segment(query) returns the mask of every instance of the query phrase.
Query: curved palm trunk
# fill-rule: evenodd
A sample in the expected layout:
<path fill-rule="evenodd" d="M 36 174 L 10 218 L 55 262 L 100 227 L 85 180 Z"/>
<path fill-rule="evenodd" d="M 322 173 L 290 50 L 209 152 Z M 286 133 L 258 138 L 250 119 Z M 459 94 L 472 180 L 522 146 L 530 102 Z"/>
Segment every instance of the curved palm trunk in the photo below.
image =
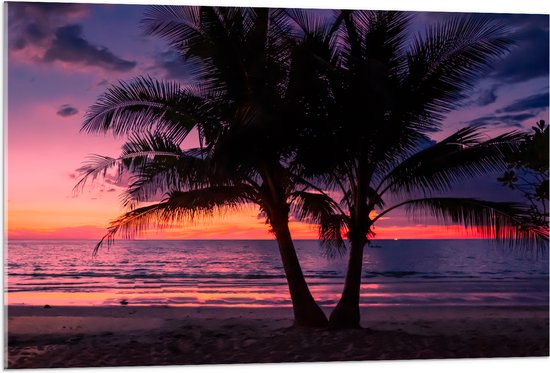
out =
<path fill-rule="evenodd" d="M 329 324 L 331 327 L 342 328 L 360 328 L 360 311 L 359 306 L 360 292 L 363 258 L 363 253 L 366 242 L 362 240 L 352 240 L 351 244 L 350 253 L 344 288 L 340 299 L 337 305 L 330 315 Z"/>
<path fill-rule="evenodd" d="M 322 327 L 328 324 L 327 317 L 315 301 L 309 290 L 299 263 L 288 225 L 288 219 L 283 219 L 276 223 L 272 223 L 272 227 L 278 244 L 283 266 L 288 283 L 294 314 L 294 325 L 306 327 Z"/>

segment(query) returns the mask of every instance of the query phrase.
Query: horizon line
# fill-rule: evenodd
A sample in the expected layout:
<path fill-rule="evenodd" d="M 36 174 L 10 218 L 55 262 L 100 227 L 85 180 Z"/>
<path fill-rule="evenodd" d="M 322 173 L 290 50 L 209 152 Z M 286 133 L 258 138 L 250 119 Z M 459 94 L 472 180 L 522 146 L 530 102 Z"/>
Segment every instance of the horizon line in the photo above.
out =
<path fill-rule="evenodd" d="M 143 238 L 138 238 L 134 239 L 116 239 L 115 242 L 147 241 L 272 241 L 276 242 L 275 238 L 271 239 L 263 238 L 259 239 L 241 238 L 183 238 L 179 239 L 175 238 L 164 239 L 154 238 L 149 239 Z M 373 239 L 369 241 L 391 241 L 414 240 L 499 240 L 491 237 L 457 237 L 431 238 L 422 237 L 418 238 L 391 238 Z M 94 241 L 99 242 L 99 239 L 82 238 L 20 238 L 10 239 L 4 236 L 5 242 L 14 241 Z M 320 239 L 308 238 L 297 238 L 292 241 L 321 241 Z"/>

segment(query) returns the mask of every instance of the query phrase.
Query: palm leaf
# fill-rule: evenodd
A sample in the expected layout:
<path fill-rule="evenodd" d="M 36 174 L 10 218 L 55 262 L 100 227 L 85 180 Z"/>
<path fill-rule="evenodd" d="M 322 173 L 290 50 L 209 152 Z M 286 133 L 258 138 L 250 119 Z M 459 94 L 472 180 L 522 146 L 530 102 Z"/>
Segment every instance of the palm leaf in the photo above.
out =
<path fill-rule="evenodd" d="M 85 116 L 81 131 L 92 132 L 105 132 L 110 131 L 116 136 L 134 132 L 148 132 L 161 131 L 175 142 L 180 143 L 198 123 L 216 125 L 216 118 L 211 116 L 212 109 L 206 99 L 196 96 L 189 90 L 174 82 L 160 82 L 151 78 L 139 77 L 127 83 L 122 82 L 107 89 L 88 110 Z"/>
<path fill-rule="evenodd" d="M 384 124 L 380 129 L 381 133 L 372 135 L 378 140 L 375 153 L 371 161 L 383 172 L 388 172 L 391 168 L 391 164 L 409 152 L 423 140 L 418 136 L 438 129 L 447 113 L 461 106 L 465 97 L 479 78 L 490 69 L 493 64 L 508 51 L 512 41 L 505 36 L 506 27 L 483 16 L 459 17 L 447 22 L 437 24 L 428 29 L 425 35 L 418 35 L 406 55 L 405 66 L 399 58 L 396 70 L 398 77 L 390 94 Z"/>
<path fill-rule="evenodd" d="M 236 100 L 242 98 L 242 93 L 246 91 L 246 71 L 244 71 L 243 58 L 245 51 L 243 28 L 242 24 L 244 8 L 235 9 L 210 7 L 188 8 L 184 6 L 154 6 L 148 11 L 142 22 L 145 32 L 162 37 L 167 40 L 172 48 L 180 52 L 188 59 L 195 59 L 199 66 L 195 71 L 196 77 L 212 90 L 226 95 Z M 239 18 L 242 22 L 237 22 L 235 18 Z"/>
<path fill-rule="evenodd" d="M 141 26 L 145 33 L 162 37 L 167 40 L 171 48 L 185 52 L 189 45 L 198 44 L 204 37 L 200 25 L 200 7 L 192 6 L 149 6 L 147 9 L 141 22 Z"/>
<path fill-rule="evenodd" d="M 133 208 L 140 203 L 153 200 L 166 190 L 172 189 L 183 190 L 191 190 L 195 188 L 200 188 L 212 185 L 235 185 L 229 181 L 217 179 L 210 169 L 210 162 L 189 152 L 185 152 L 177 158 L 158 158 L 145 164 L 140 170 L 131 176 L 129 184 L 122 196 L 122 202 L 123 206 Z"/>
<path fill-rule="evenodd" d="M 119 177 L 127 171 L 130 172 L 130 167 L 128 167 L 128 163 L 136 164 L 137 162 L 142 163 L 142 161 L 137 161 L 152 157 L 157 157 L 161 156 L 166 157 L 177 157 L 180 155 L 168 152 L 146 151 L 143 151 L 131 154 L 126 154 L 116 158 L 94 154 L 90 155 L 81 167 L 76 170 L 82 176 L 72 190 L 76 192 L 82 190 L 89 181 L 94 181 L 99 178 L 105 178 L 109 170 L 116 168 L 115 172 Z"/>
<path fill-rule="evenodd" d="M 159 134 L 147 134 L 139 135 L 136 133 L 129 137 L 129 141 L 123 145 L 121 155 L 116 158 L 94 154 L 90 155 L 81 167 L 76 171 L 82 176 L 73 189 L 75 191 L 83 189 L 88 181 L 94 181 L 98 178 L 105 178 L 109 170 L 114 169 L 119 178 L 126 173 L 133 173 L 145 167 L 148 163 L 160 158 L 176 159 L 188 155 L 177 146 Z"/>
<path fill-rule="evenodd" d="M 371 60 L 379 61 L 393 74 L 399 73 L 405 67 L 402 50 L 411 19 L 411 15 L 404 12 L 388 11 L 378 11 L 357 10 L 353 11 L 343 11 L 345 30 L 341 36 L 340 48 L 344 57 L 344 64 L 350 68 L 355 63 Z"/>
<path fill-rule="evenodd" d="M 178 191 L 171 192 L 159 203 L 134 209 L 125 213 L 110 223 L 107 233 L 94 248 L 94 256 L 105 242 L 110 246 L 117 235 L 129 239 L 153 227 L 162 230 L 176 223 L 187 224 L 198 219 L 218 214 L 222 214 L 226 211 L 234 211 L 249 203 L 256 203 L 256 194 L 249 186 L 245 185 L 234 186 L 210 187 L 182 192 Z"/>
<path fill-rule="evenodd" d="M 295 32 L 294 36 L 303 35 L 307 36 L 308 38 L 313 37 L 323 39 L 330 38 L 333 31 L 333 27 L 334 19 L 321 16 L 318 12 L 314 12 L 308 9 L 288 8 L 283 10 L 285 26 L 289 29 L 292 29 L 294 25 L 298 26 L 300 33 Z"/>
<path fill-rule="evenodd" d="M 430 192 L 450 190 L 452 186 L 472 178 L 493 172 L 505 170 L 507 166 L 506 162 L 507 156 L 517 149 L 521 136 L 520 132 L 510 132 L 482 142 L 482 134 L 480 129 L 470 127 L 459 130 L 445 139 L 418 152 L 403 161 L 384 177 L 378 188 L 379 191 L 385 182 L 387 186 L 380 192 L 381 196 L 387 189 L 394 193 L 409 193 L 415 190 L 420 190 L 425 194 Z"/>
<path fill-rule="evenodd" d="M 394 99 L 395 92 L 399 92 L 398 83 L 404 69 L 403 44 L 410 18 L 406 13 L 398 12 L 363 11 L 340 11 L 337 17 L 335 35 L 336 42 L 325 43 L 325 52 L 318 57 L 325 59 L 332 68 L 326 68 L 314 89 L 333 100 L 319 100 L 310 106 L 329 113 L 330 118 L 325 121 L 331 138 L 328 140 L 343 147 L 337 151 L 343 158 L 363 154 L 372 167 L 381 166 L 386 154 L 395 154 L 397 146 L 409 149 L 417 143 L 418 132 L 410 130 L 409 122 L 395 116 L 395 108 L 401 102 Z M 322 122 L 325 114 L 321 112 L 316 120 Z M 323 87 L 323 83 L 329 84 L 329 88 Z M 388 123 L 388 118 L 392 118 L 392 123 Z M 338 58 L 330 57 L 337 54 Z M 413 138 L 407 142 L 408 137 Z"/>
<path fill-rule="evenodd" d="M 291 192 L 291 205 L 293 213 L 299 220 L 317 224 L 319 228 L 319 235 L 322 245 L 325 247 L 327 255 L 331 257 L 337 254 L 342 254 L 346 248 L 345 241 L 342 233 L 347 227 L 348 220 L 334 200 L 325 194 L 302 191 Z"/>
<path fill-rule="evenodd" d="M 422 115 L 418 119 L 417 125 L 421 127 L 436 125 L 443 118 L 443 114 L 460 106 L 468 91 L 482 74 L 487 72 L 495 61 L 506 53 L 513 42 L 505 36 L 507 29 L 505 25 L 493 21 L 487 16 L 462 16 L 443 23 L 439 23 L 429 28 L 425 36 L 417 36 L 408 55 L 408 72 L 404 81 L 408 98 L 404 103 L 408 104 L 410 110 Z"/>
<path fill-rule="evenodd" d="M 386 210 L 373 219 L 373 223 L 394 209 L 404 206 L 407 213 L 416 216 L 423 213 L 425 217 L 433 217 L 446 224 L 461 224 L 467 231 L 480 233 L 486 237 L 490 237 L 513 246 L 529 248 L 535 246 L 542 249 L 548 245 L 548 229 L 537 225 L 530 221 L 529 208 L 521 204 L 506 202 L 497 202 L 468 198 L 450 198 L 441 197 L 437 198 L 426 198 L 410 200 L 400 203 Z"/>

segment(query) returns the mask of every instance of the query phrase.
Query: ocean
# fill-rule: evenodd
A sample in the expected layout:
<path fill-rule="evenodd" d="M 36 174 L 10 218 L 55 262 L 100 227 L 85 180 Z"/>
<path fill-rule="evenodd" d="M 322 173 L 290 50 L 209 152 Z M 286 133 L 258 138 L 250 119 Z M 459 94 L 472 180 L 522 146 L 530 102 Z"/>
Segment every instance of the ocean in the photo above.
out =
<path fill-rule="evenodd" d="M 96 257 L 91 256 L 96 241 L 8 241 L 5 253 L 5 303 L 9 305 L 51 305 L 94 306 L 127 304 L 131 306 L 141 305 L 254 307 L 259 306 L 291 306 L 286 281 L 275 241 L 250 240 L 234 241 L 217 240 L 157 241 L 136 240 L 132 241 L 117 241 L 109 250 L 102 248 Z M 500 247 L 491 240 L 376 240 L 365 251 L 360 304 L 373 306 L 394 305 L 488 306 L 549 305 L 548 251 L 539 252 L 521 251 Z M 344 283 L 347 256 L 328 258 L 317 240 L 295 240 L 297 252 L 311 292 L 322 306 L 333 306 L 337 302 Z"/>

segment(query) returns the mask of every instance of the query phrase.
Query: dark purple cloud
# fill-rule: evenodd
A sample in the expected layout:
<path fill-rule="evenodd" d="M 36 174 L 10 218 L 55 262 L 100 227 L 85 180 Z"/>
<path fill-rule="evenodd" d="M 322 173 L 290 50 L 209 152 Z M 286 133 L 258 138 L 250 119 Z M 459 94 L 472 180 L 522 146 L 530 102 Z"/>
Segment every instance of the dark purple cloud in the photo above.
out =
<path fill-rule="evenodd" d="M 469 126 L 477 127 L 484 126 L 512 127 L 522 128 L 521 122 L 526 120 L 538 118 L 538 113 L 519 113 L 521 114 L 499 115 L 489 115 L 477 118 L 472 120 L 465 123 Z"/>
<path fill-rule="evenodd" d="M 464 102 L 463 107 L 481 107 L 486 106 L 492 104 L 496 102 L 498 98 L 497 92 L 501 85 L 499 84 L 490 84 L 485 86 L 481 85 L 477 90 L 472 93 L 469 99 Z"/>
<path fill-rule="evenodd" d="M 538 120 L 541 112 L 548 108 L 549 104 L 549 92 L 544 92 L 529 96 L 525 98 L 519 99 L 497 110 L 492 114 L 477 118 L 466 123 L 467 125 L 476 127 L 483 126 L 512 127 L 517 127 L 522 128 L 521 123 L 529 119 Z"/>
<path fill-rule="evenodd" d="M 528 80 L 534 78 L 548 76 L 549 72 L 549 15 L 504 15 L 504 20 L 519 26 L 510 36 L 515 40 L 516 45 L 511 50 L 509 55 L 496 65 L 494 71 L 491 75 L 492 78 L 508 83 L 515 83 Z"/>
<path fill-rule="evenodd" d="M 499 102 L 499 88 L 505 85 L 520 83 L 536 78 L 548 78 L 549 72 L 549 16 L 532 14 L 486 14 L 485 16 L 500 24 L 504 25 L 508 30 L 507 34 L 514 42 L 507 55 L 493 64 L 492 71 L 484 77 L 484 81 L 468 100 L 464 101 L 464 107 L 481 107 Z M 415 14 L 414 20 L 410 27 L 413 33 L 422 33 L 426 26 L 434 23 L 446 21 L 458 15 L 466 15 L 468 14 L 454 13 L 420 12 Z M 477 119 L 475 123 L 485 124 L 490 123 L 509 124 L 518 118 L 511 116 L 501 117 L 496 115 Z M 527 118 L 531 117 L 526 113 L 520 115 Z"/>
<path fill-rule="evenodd" d="M 60 25 L 65 24 L 69 21 L 82 17 L 88 10 L 88 5 L 76 3 L 41 3 L 7 2 L 9 34 L 8 32 L 10 50 L 19 50 L 31 45 L 41 45 L 49 40 L 52 34 L 52 30 Z"/>
<path fill-rule="evenodd" d="M 510 84 L 523 82 L 536 78 L 549 77 L 549 16 L 532 14 L 486 14 L 494 21 L 508 27 L 508 36 L 513 40 L 514 44 L 510 49 L 509 53 L 500 60 L 494 63 L 491 73 L 487 75 L 487 88 L 477 92 L 478 96 L 474 97 L 466 105 L 485 106 L 498 101 L 497 90 L 504 84 Z M 434 13 L 422 12 L 417 14 L 413 28 L 419 30 L 430 23 L 445 21 L 461 13 Z"/>
<path fill-rule="evenodd" d="M 43 60 L 47 62 L 59 61 L 88 66 L 97 66 L 105 70 L 112 71 L 128 71 L 132 69 L 136 66 L 136 62 L 125 60 L 115 55 L 105 47 L 100 47 L 92 44 L 82 37 L 82 26 L 75 24 L 61 27 L 56 30 L 55 37 L 52 43 L 44 55 Z"/>
<path fill-rule="evenodd" d="M 64 17 L 68 15 L 84 11 L 88 8 L 88 4 L 76 3 L 65 3 L 31 2 L 7 2 L 10 21 L 15 21 L 27 19 L 29 15 L 36 16 L 40 16 L 40 18 L 48 18 L 52 16 Z"/>
<path fill-rule="evenodd" d="M 495 112 L 499 113 L 512 113 L 524 111 L 530 111 L 538 113 L 544 109 L 548 108 L 549 102 L 549 92 L 541 93 L 529 96 L 523 99 L 517 100 L 511 104 L 500 109 Z"/>
<path fill-rule="evenodd" d="M 497 84 L 495 84 L 481 91 L 476 102 L 477 106 L 484 106 L 489 105 L 493 103 L 497 100 L 497 93 L 496 95 L 497 89 L 501 86 Z"/>
<path fill-rule="evenodd" d="M 136 66 L 136 62 L 124 59 L 116 55 L 106 47 L 94 44 L 84 38 L 82 27 L 78 22 L 88 14 L 90 5 L 84 4 L 30 3 L 8 3 L 9 49 L 14 52 L 20 52 L 25 60 L 34 62 L 38 61 L 47 62 L 59 61 L 77 66 L 95 66 L 107 71 L 116 71 L 123 72 L 131 70 Z"/>
<path fill-rule="evenodd" d="M 491 104 L 498 101 L 497 89 L 503 85 L 509 86 L 516 83 L 522 83 L 535 78 L 548 78 L 549 72 L 549 15 L 495 15 L 509 25 L 511 30 L 510 36 L 515 42 L 508 55 L 502 60 L 495 64 L 493 72 L 487 78 L 489 87 L 479 95 L 477 102 L 478 106 L 485 106 L 482 104 Z M 493 113 L 474 119 L 466 124 L 473 126 L 521 127 L 521 123 L 527 120 L 539 120 L 539 114 L 549 107 L 549 95 L 546 87 L 545 92 L 541 92 L 521 98 L 499 108 Z"/>
<path fill-rule="evenodd" d="M 163 76 L 163 78 L 188 82 L 191 78 L 198 67 L 197 64 L 191 61 L 184 61 L 183 57 L 179 53 L 169 50 L 155 55 L 155 64 L 149 70 L 159 70 Z"/>
<path fill-rule="evenodd" d="M 14 45 L 15 49 L 21 49 L 30 44 L 37 44 L 42 42 L 47 36 L 46 32 L 42 26 L 36 23 L 31 23 L 26 26 L 23 30 L 22 36 L 18 39 Z"/>
<path fill-rule="evenodd" d="M 58 115 L 62 117 L 67 117 L 75 115 L 78 113 L 78 110 L 74 107 L 70 105 L 66 104 L 64 105 L 63 105 L 58 109 L 57 114 Z"/>

